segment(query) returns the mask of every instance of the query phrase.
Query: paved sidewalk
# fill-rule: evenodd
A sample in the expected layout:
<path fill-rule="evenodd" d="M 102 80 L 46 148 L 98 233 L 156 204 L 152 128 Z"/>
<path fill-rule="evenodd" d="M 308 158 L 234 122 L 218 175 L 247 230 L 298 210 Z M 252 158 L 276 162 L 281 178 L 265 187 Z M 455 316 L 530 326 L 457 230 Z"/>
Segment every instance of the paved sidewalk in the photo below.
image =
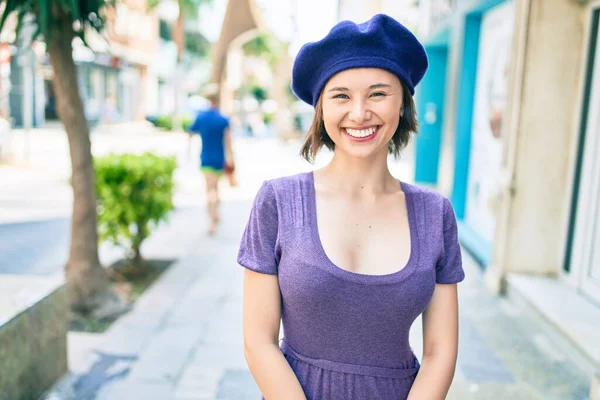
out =
<path fill-rule="evenodd" d="M 167 252 L 182 254 L 182 258 L 138 301 L 134 310 L 119 320 L 104 334 L 69 333 L 69 361 L 71 373 L 46 399 L 240 399 L 261 397 L 245 366 L 241 337 L 241 268 L 236 265 L 236 252 L 241 233 L 240 224 L 247 215 L 250 202 L 224 204 L 222 231 L 211 239 L 204 234 L 205 212 L 200 208 L 182 210 L 163 230 L 171 232 L 163 245 L 155 242 L 147 257 L 168 257 Z"/>
<path fill-rule="evenodd" d="M 186 234 L 178 240 L 173 237 L 173 242 L 191 250 L 176 263 L 159 282 L 144 295 L 132 312 L 120 320 L 103 336 L 71 334 L 69 340 L 72 392 L 62 389 L 55 398 L 97 399 L 102 400 L 124 399 L 167 400 L 198 399 L 258 399 L 260 395 L 245 364 L 243 355 L 241 322 L 242 268 L 236 264 L 237 247 L 250 205 L 250 201 L 226 203 L 222 231 L 214 238 L 207 239 L 201 229 L 204 213 L 201 209 L 188 209 L 174 224 L 187 220 Z M 509 300 L 490 295 L 483 286 L 479 267 L 465 254 L 465 266 L 468 278 L 460 287 L 461 330 L 459 360 L 455 379 L 448 400 L 475 399 L 582 400 L 587 398 L 589 379 L 574 361 L 573 350 L 569 345 L 547 334 L 535 315 Z M 421 353 L 420 321 L 416 321 L 411 334 L 411 340 L 417 356 Z"/>

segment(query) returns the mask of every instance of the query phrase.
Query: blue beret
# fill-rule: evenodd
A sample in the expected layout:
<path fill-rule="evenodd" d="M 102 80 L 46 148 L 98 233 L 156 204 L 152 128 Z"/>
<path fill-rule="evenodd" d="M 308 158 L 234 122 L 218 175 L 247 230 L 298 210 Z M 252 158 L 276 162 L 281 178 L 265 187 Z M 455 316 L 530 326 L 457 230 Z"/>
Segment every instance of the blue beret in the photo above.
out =
<path fill-rule="evenodd" d="M 422 78 L 428 66 L 427 55 L 422 45 L 408 29 L 393 18 L 383 14 L 377 14 L 367 22 L 359 24 L 349 21 L 343 21 L 334 26 L 322 40 L 305 44 L 300 50 L 294 62 L 292 74 L 292 89 L 298 98 L 315 106 L 322 90 L 329 79 L 339 72 L 353 68 L 380 68 L 395 74 L 409 89 L 414 96 L 414 88 Z"/>

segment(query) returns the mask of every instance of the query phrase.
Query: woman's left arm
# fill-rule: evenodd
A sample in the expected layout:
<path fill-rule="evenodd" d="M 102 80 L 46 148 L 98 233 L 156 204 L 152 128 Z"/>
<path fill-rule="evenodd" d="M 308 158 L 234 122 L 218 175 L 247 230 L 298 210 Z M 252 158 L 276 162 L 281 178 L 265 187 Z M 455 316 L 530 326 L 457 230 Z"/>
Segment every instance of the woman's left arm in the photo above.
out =
<path fill-rule="evenodd" d="M 408 400 L 444 400 L 454 377 L 457 358 L 458 346 L 458 300 L 456 284 L 436 284 L 432 299 L 423 314 L 423 355 L 420 369 L 408 397 Z"/>

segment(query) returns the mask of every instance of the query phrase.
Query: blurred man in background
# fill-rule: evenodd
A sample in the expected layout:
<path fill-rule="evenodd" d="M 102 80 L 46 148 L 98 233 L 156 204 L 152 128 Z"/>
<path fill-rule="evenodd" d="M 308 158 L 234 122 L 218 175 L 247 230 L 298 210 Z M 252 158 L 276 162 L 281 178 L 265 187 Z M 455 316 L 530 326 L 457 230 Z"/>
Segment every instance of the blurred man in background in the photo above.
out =
<path fill-rule="evenodd" d="M 211 84 L 204 90 L 204 96 L 210 103 L 209 109 L 198 112 L 193 123 L 189 129 L 191 133 L 196 133 L 200 135 L 202 144 L 200 158 L 200 168 L 205 178 L 206 185 L 208 213 L 210 218 L 208 234 L 213 235 L 220 220 L 219 211 L 220 200 L 218 188 L 219 179 L 225 173 L 233 173 L 233 155 L 230 130 L 229 129 L 229 120 L 219 112 L 219 87 L 215 84 Z"/>

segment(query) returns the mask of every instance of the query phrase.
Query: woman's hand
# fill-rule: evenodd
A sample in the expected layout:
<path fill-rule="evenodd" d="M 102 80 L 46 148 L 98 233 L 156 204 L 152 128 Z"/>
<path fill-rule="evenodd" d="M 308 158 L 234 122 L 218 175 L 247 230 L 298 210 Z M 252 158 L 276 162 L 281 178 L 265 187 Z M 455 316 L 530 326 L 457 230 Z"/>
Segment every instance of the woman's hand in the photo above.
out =
<path fill-rule="evenodd" d="M 423 356 L 420 370 L 408 396 L 408 400 L 444 400 L 454 377 L 458 348 L 458 300 L 456 284 L 436 284 L 432 300 L 423 314 Z"/>
<path fill-rule="evenodd" d="M 303 390 L 293 371 L 278 346 L 278 342 L 281 312 L 281 298 L 277 276 L 246 270 L 244 280 L 243 313 L 244 347 L 246 359 L 251 372 L 265 399 L 272 400 L 286 399 L 293 400 L 306 400 Z"/>

